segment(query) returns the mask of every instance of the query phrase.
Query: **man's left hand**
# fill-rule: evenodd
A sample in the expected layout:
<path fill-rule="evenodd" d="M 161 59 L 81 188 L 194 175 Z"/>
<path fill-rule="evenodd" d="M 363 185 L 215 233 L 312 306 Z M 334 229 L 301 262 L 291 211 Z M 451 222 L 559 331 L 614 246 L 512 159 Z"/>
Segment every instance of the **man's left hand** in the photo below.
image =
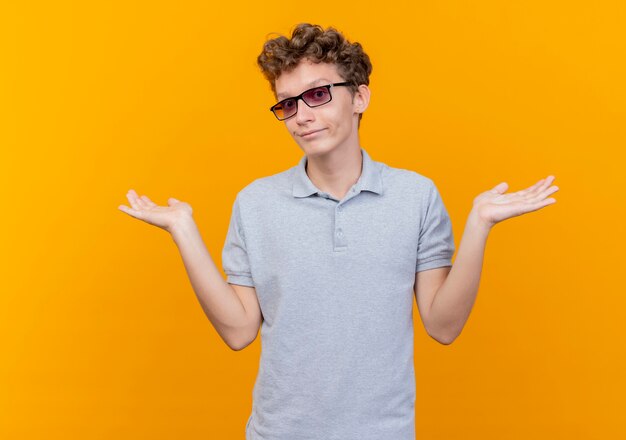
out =
<path fill-rule="evenodd" d="M 492 227 L 503 220 L 538 210 L 546 206 L 556 203 L 556 199 L 547 197 L 559 190 L 558 186 L 550 186 L 556 177 L 551 175 L 528 188 L 512 193 L 504 194 L 508 187 L 507 182 L 502 182 L 490 190 L 480 194 L 474 199 L 472 211 L 470 215 L 482 225 L 490 229 Z"/>

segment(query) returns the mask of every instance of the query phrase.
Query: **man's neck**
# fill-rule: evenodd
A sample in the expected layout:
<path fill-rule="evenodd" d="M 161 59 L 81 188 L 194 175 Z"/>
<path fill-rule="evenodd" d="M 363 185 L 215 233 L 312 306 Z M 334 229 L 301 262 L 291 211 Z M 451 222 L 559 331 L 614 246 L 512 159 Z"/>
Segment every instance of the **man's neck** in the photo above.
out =
<path fill-rule="evenodd" d="M 363 160 L 361 150 L 361 146 L 357 145 L 342 149 L 338 148 L 323 156 L 307 156 L 307 161 L 305 169 L 308 176 L 312 183 L 318 188 L 324 192 L 328 193 L 338 200 L 342 200 L 345 195 L 358 180 L 362 172 L 362 164 Z"/>

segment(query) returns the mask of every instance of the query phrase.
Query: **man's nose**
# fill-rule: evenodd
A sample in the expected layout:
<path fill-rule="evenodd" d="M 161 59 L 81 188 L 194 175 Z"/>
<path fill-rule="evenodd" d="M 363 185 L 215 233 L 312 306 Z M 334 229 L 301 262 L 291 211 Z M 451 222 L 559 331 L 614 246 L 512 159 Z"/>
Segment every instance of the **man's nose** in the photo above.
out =
<path fill-rule="evenodd" d="M 297 112 L 295 116 L 297 122 L 301 122 L 310 121 L 313 117 L 313 113 L 311 108 L 306 104 L 302 98 L 297 100 Z"/>

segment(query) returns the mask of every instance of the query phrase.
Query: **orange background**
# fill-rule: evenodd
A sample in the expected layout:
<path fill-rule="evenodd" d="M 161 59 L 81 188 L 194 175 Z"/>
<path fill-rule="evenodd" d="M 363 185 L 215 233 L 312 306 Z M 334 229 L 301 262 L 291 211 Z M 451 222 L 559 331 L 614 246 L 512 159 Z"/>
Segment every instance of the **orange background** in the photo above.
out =
<path fill-rule="evenodd" d="M 361 143 L 373 159 L 433 178 L 451 215 L 457 247 L 474 197 L 505 180 L 515 192 L 550 174 L 556 175 L 556 204 L 497 225 L 489 236 L 479 294 L 465 329 L 451 346 L 440 345 L 426 334 L 414 304 L 417 439 L 606 439 L 626 436 L 620 417 L 625 414 L 624 225 L 624 196 L 626 5 L 621 1 L 532 1 L 516 2 L 476 1 L 364 3 L 360 2 L 277 3 L 141 2 L 9 2 L 0 10 L 0 168 L 2 249 L 0 311 L 0 437 L 4 439 L 171 439 L 243 439 L 261 347 L 259 338 L 242 352 L 230 351 L 205 317 L 188 280 L 181 259 L 169 234 L 118 211 L 130 187 L 163 205 L 170 196 L 189 202 L 211 255 L 219 267 L 234 195 L 254 178 L 275 174 L 297 164 L 302 152 L 267 109 L 275 101 L 255 61 L 269 32 L 287 33 L 301 20 L 338 28 L 351 40 L 360 42 L 372 59 L 371 103 L 361 122 Z"/>

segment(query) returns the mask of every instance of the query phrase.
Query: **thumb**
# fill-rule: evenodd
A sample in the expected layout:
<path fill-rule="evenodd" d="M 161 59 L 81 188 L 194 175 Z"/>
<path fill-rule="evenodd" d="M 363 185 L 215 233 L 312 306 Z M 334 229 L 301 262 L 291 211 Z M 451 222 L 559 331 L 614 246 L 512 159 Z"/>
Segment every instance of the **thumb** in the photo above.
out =
<path fill-rule="evenodd" d="M 171 197 L 168 200 L 168 205 L 170 205 L 170 206 L 179 202 L 179 200 L 175 198 Z"/>
<path fill-rule="evenodd" d="M 504 193 L 508 188 L 508 184 L 506 182 L 502 182 L 494 187 L 491 191 L 491 192 L 495 193 L 500 194 Z"/>

